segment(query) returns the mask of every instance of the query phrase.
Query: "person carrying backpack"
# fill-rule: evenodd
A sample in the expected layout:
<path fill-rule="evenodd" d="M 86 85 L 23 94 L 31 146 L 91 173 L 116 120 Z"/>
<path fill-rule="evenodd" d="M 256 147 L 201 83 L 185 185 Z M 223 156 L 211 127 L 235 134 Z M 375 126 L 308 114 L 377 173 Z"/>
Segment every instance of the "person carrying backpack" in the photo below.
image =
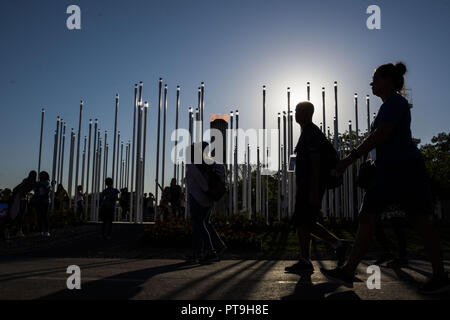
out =
<path fill-rule="evenodd" d="M 193 144 L 188 151 L 188 159 L 192 159 L 186 166 L 186 179 L 188 194 L 188 202 L 191 218 L 193 242 L 193 255 L 187 258 L 188 260 L 197 261 L 201 263 L 207 263 L 219 261 L 219 254 L 226 250 L 226 246 L 210 222 L 211 209 L 215 201 L 218 201 L 225 193 L 225 170 L 224 166 L 213 162 L 211 158 L 207 158 L 203 153 L 208 146 L 207 142 Z M 202 246 L 204 246 L 205 254 L 201 256 Z M 198 157 L 200 163 L 195 163 Z M 219 253 L 215 249 L 220 247 Z"/>
<path fill-rule="evenodd" d="M 335 248 L 338 262 L 338 265 L 344 264 L 345 254 L 348 247 L 348 243 L 341 239 L 339 239 L 324 227 L 317 221 L 321 213 L 321 207 L 322 199 L 326 189 L 338 186 L 340 180 L 331 174 L 331 169 L 334 168 L 339 159 L 338 155 L 329 141 L 317 126 L 312 122 L 312 118 L 314 111 L 314 106 L 309 102 L 302 102 L 296 105 L 295 116 L 296 121 L 301 126 L 302 132 L 295 149 L 296 155 L 296 167 L 295 167 L 297 190 L 295 208 L 291 222 L 296 228 L 300 249 L 301 257 L 298 262 L 291 266 L 286 267 L 285 271 L 294 273 L 303 272 L 313 272 L 314 268 L 310 259 L 311 235 L 312 235 L 329 243 Z"/>
<path fill-rule="evenodd" d="M 105 183 L 107 187 L 101 194 L 100 199 L 100 208 L 101 218 L 103 222 L 102 227 L 102 235 L 104 239 L 111 239 L 112 227 L 112 223 L 114 219 L 114 215 L 116 203 L 118 199 L 119 190 L 113 187 L 113 180 L 110 178 L 106 178 Z"/>

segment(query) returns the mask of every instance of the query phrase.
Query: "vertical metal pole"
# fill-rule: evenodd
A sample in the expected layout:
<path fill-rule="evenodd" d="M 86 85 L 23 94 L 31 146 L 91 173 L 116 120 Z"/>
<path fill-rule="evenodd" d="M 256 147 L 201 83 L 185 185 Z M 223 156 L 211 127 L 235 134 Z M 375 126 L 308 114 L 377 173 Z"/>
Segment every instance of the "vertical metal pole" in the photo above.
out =
<path fill-rule="evenodd" d="M 143 146 L 142 175 L 142 179 L 141 186 L 142 184 L 141 190 L 142 188 L 141 194 L 145 193 L 144 192 L 145 182 L 145 173 L 146 153 L 146 142 L 147 122 L 147 116 L 148 108 L 149 106 L 147 101 L 145 101 L 144 106 L 145 110 L 144 111 L 144 125 L 143 142 Z M 140 218 L 139 222 L 142 223 L 143 221 L 143 217 L 142 212 L 141 210 Z"/>
<path fill-rule="evenodd" d="M 162 183 L 161 183 L 163 190 L 165 186 L 165 154 L 166 134 L 166 124 L 167 104 L 167 84 L 165 84 L 164 89 L 164 111 L 163 130 L 163 137 L 162 156 Z"/>
<path fill-rule="evenodd" d="M 195 130 L 196 134 L 195 141 L 197 142 L 202 141 L 201 129 L 200 125 L 198 121 L 200 121 L 201 103 L 201 87 L 198 87 L 198 101 L 196 111 L 196 117 Z"/>
<path fill-rule="evenodd" d="M 162 105 L 162 101 L 161 97 L 162 93 L 162 78 L 159 78 L 159 93 L 158 110 L 158 114 L 157 135 L 157 147 L 156 164 L 156 168 L 155 189 L 155 217 L 159 217 L 158 214 L 158 196 L 159 168 L 159 161 L 160 139 L 160 116 Z"/>
<path fill-rule="evenodd" d="M 260 150 L 258 146 L 257 148 L 257 161 L 256 180 L 256 214 L 258 217 L 261 213 L 261 195 L 260 172 Z"/>
<path fill-rule="evenodd" d="M 58 152 L 57 169 L 56 178 L 57 184 L 61 183 L 60 175 L 61 171 L 61 147 L 62 143 L 63 127 L 65 123 L 62 118 L 61 120 L 59 134 L 59 143 Z"/>
<path fill-rule="evenodd" d="M 235 213 L 238 213 L 238 165 L 237 161 L 238 155 L 238 132 L 237 134 L 239 127 L 239 111 L 237 110 L 235 111 L 236 121 L 236 133 L 235 137 L 234 164 L 234 180 L 233 193 L 234 201 L 233 203 L 234 207 L 233 209 Z"/>
<path fill-rule="evenodd" d="M 307 101 L 310 101 L 310 82 L 307 82 Z"/>
<path fill-rule="evenodd" d="M 287 139 L 286 124 L 287 119 L 286 118 L 286 113 L 287 112 L 283 111 L 283 139 L 282 156 L 283 154 L 282 161 L 283 174 L 282 185 L 283 194 L 282 205 L 283 217 L 287 217 L 286 210 L 286 205 L 288 200 L 287 187 L 287 169 L 286 171 L 287 152 L 286 147 L 288 143 Z"/>
<path fill-rule="evenodd" d="M 129 183 L 129 172 L 130 166 L 129 168 L 130 162 L 130 148 L 131 144 L 130 139 L 127 144 L 126 168 L 126 181 L 125 185 L 126 185 L 128 192 L 130 188 Z"/>
<path fill-rule="evenodd" d="M 180 95 L 180 86 L 177 86 L 176 99 L 176 111 L 175 136 L 175 150 L 174 169 L 174 175 L 172 175 L 176 178 L 176 182 L 178 185 L 178 177 L 176 169 L 177 169 L 177 159 L 178 153 L 177 149 L 178 141 L 178 119 L 179 115 Z"/>
<path fill-rule="evenodd" d="M 84 180 L 85 168 L 86 150 L 87 138 L 88 137 L 84 136 L 84 142 L 82 156 L 82 167 L 81 180 L 81 184 L 84 190 L 85 185 Z M 77 193 L 77 188 L 76 191 Z"/>
<path fill-rule="evenodd" d="M 370 132 L 370 104 L 369 95 L 366 95 L 366 99 L 367 113 L 367 130 L 369 134 Z"/>
<path fill-rule="evenodd" d="M 60 177 L 60 183 L 63 184 L 64 165 L 65 145 L 65 138 L 66 124 L 64 121 L 63 128 L 62 146 L 61 159 Z"/>
<path fill-rule="evenodd" d="M 81 99 L 80 103 L 79 120 L 77 138 L 77 147 L 76 160 L 75 179 L 75 192 L 76 194 L 76 189 L 78 185 L 79 169 L 79 157 L 80 151 L 81 131 L 82 111 L 83 106 L 83 102 Z M 75 210 L 75 212 L 77 208 L 77 204 L 76 202 L 74 204 Z"/>
<path fill-rule="evenodd" d="M 335 103 L 335 112 L 334 131 L 334 146 L 336 150 L 338 147 L 338 107 L 337 88 L 337 81 L 334 81 L 334 85 Z"/>
<path fill-rule="evenodd" d="M 88 203 L 89 192 L 89 180 L 90 162 L 91 142 L 91 141 L 92 119 L 89 119 L 89 125 L 88 144 L 88 151 L 87 160 L 86 179 L 86 186 L 85 193 L 86 191 L 85 206 L 85 212 L 84 212 L 86 219 L 87 217 Z"/>
<path fill-rule="evenodd" d="M 134 216 L 134 222 L 136 222 L 141 209 L 140 205 L 141 201 L 141 189 L 140 185 L 141 175 L 141 162 L 142 130 L 142 109 L 143 107 L 139 99 L 138 106 L 138 118 L 137 141 L 136 164 L 136 181 L 135 185 L 136 195 L 136 213 Z"/>
<path fill-rule="evenodd" d="M 94 121 L 94 127 L 93 148 L 92 169 L 92 175 L 91 180 L 92 178 L 91 197 L 91 220 L 96 222 L 95 217 L 95 188 L 95 184 L 96 164 L 96 160 L 97 152 L 96 148 L 97 144 L 97 133 L 98 121 L 96 118 Z"/>
<path fill-rule="evenodd" d="M 71 130 L 70 150 L 69 163 L 69 167 L 68 186 L 69 206 L 70 209 L 72 206 L 72 194 L 73 174 L 73 170 L 74 150 L 74 136 L 73 127 Z"/>
<path fill-rule="evenodd" d="M 107 176 L 108 158 L 106 153 L 107 151 L 107 130 L 105 130 L 104 139 L 104 146 L 105 144 L 104 153 L 103 169 L 102 184 L 102 189 L 105 189 L 105 181 L 108 176 Z"/>
<path fill-rule="evenodd" d="M 326 134 L 326 117 L 325 100 L 325 89 L 326 88 L 322 87 L 322 101 L 323 117 L 323 133 Z"/>
<path fill-rule="evenodd" d="M 123 142 L 120 142 L 120 174 L 119 182 L 118 186 L 120 186 L 120 190 L 122 188 L 123 180 Z"/>
<path fill-rule="evenodd" d="M 282 113 L 278 112 L 278 123 L 277 121 L 278 129 L 278 143 L 277 147 L 278 151 L 278 161 L 277 182 L 277 213 L 278 219 L 280 222 L 281 218 L 281 190 L 280 186 L 281 180 L 280 182 L 281 164 L 281 114 Z"/>
<path fill-rule="evenodd" d="M 251 176 L 251 172 L 250 153 L 250 146 L 248 143 L 247 148 L 247 156 L 248 168 L 247 172 L 248 178 L 248 197 L 247 195 L 248 206 L 247 204 L 248 209 L 249 219 L 253 218 L 252 217 L 252 191 Z"/>
<path fill-rule="evenodd" d="M 45 110 L 46 109 L 42 108 L 41 113 L 41 118 L 40 135 L 39 152 L 38 163 L 38 167 L 37 171 L 38 175 L 40 172 L 41 164 L 42 146 L 42 142 L 43 132 L 44 120 Z"/>
<path fill-rule="evenodd" d="M 192 145 L 193 141 L 193 111 L 192 107 L 189 107 L 189 139 L 189 145 Z M 190 164 L 190 161 L 189 162 Z"/>
<path fill-rule="evenodd" d="M 52 187 L 51 198 L 52 205 L 51 206 L 51 210 L 53 213 L 54 209 L 55 188 L 56 180 L 55 182 L 56 177 L 56 167 L 58 147 L 58 137 L 60 121 L 60 117 L 58 115 L 57 120 L 57 122 L 55 134 L 53 158 L 52 173 L 52 179 L 51 183 Z"/>
<path fill-rule="evenodd" d="M 354 95 L 354 100 L 355 116 L 355 120 L 356 138 L 356 144 L 360 143 L 359 142 L 359 133 L 358 116 L 358 97 L 356 92 Z"/>
<path fill-rule="evenodd" d="M 134 204 L 134 199 L 135 197 L 133 193 L 134 183 L 135 166 L 136 146 L 136 114 L 138 106 L 137 94 L 138 88 L 137 84 L 135 84 L 134 91 L 134 103 L 133 124 L 133 129 L 132 150 L 131 171 L 131 175 L 130 196 L 130 203 L 129 218 L 129 222 L 133 221 L 132 220 Z M 161 79 L 160 77 L 160 81 L 161 83 Z M 159 137 L 158 135 L 158 139 L 159 141 Z"/>
<path fill-rule="evenodd" d="M 266 147 L 266 123 L 265 119 L 266 113 L 266 88 L 264 84 L 263 86 L 263 147 L 262 145 L 263 160 L 262 164 L 263 168 L 265 168 L 266 162 L 266 151 L 265 153 Z M 264 217 L 267 213 L 266 203 L 266 199 L 265 185 L 266 177 L 264 174 L 262 177 L 262 200 L 263 206 L 262 211 Z"/>
<path fill-rule="evenodd" d="M 233 125 L 233 111 L 231 111 L 230 114 L 230 129 L 229 150 L 229 200 L 229 214 L 231 215 L 233 212 L 233 170 L 232 172 L 233 167 L 232 162 L 233 164 L 233 156 L 234 152 L 233 143 L 234 138 Z"/>
<path fill-rule="evenodd" d="M 203 141 L 204 125 L 204 91 L 205 87 L 204 82 L 201 82 L 201 136 L 201 141 Z"/>
<path fill-rule="evenodd" d="M 117 92 L 115 99 L 115 113 L 114 130 L 113 135 L 114 135 L 113 139 L 113 143 L 112 162 L 112 167 L 111 178 L 114 178 L 115 168 L 115 162 L 116 148 L 117 128 L 118 106 L 119 108 L 119 95 Z M 114 185 L 116 186 L 117 185 L 116 181 L 114 181 Z"/>
<path fill-rule="evenodd" d="M 351 165 L 347 168 L 349 177 L 348 179 L 349 183 L 348 189 L 349 187 L 349 214 L 350 214 L 352 218 L 354 218 L 355 208 L 354 197 L 353 199 L 354 193 L 353 172 L 353 165 Z M 351 151 L 353 148 L 353 141 L 351 133 L 352 131 L 352 123 L 350 119 L 349 124 L 349 146 Z"/>

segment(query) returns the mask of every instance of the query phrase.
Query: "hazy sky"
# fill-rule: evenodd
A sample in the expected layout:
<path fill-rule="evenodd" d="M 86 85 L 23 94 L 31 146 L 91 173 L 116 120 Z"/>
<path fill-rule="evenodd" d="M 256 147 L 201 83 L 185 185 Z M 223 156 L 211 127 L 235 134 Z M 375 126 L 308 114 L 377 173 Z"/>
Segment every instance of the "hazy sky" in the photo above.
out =
<path fill-rule="evenodd" d="M 286 108 L 286 87 L 291 86 L 293 105 L 306 98 L 306 82 L 311 81 L 311 100 L 317 106 L 314 120 L 317 124 L 322 120 L 321 101 L 321 86 L 327 87 L 327 123 L 331 124 L 334 114 L 333 81 L 339 81 L 339 131 L 345 131 L 349 120 L 354 120 L 353 95 L 356 91 L 361 98 L 370 93 L 372 110 L 377 112 L 381 100 L 371 95 L 369 84 L 375 67 L 381 64 L 401 60 L 407 64 L 406 85 L 413 92 L 412 128 L 414 136 L 427 143 L 438 132 L 449 131 L 450 13 L 450 1 L 301 1 L 259 0 L 255 1 L 179 0 L 42 1 L 2 0 L 0 4 L 0 32 L 2 45 L 0 52 L 0 135 L 1 139 L 0 188 L 14 186 L 32 169 L 37 169 L 41 107 L 46 108 L 42 168 L 51 172 L 53 137 L 57 114 L 67 121 L 68 129 L 78 127 L 79 100 L 84 100 L 82 137 L 87 133 L 88 118 L 98 118 L 101 131 L 108 130 L 111 150 L 115 94 L 120 93 L 119 129 L 123 138 L 131 140 L 133 88 L 135 82 L 144 81 L 144 99 L 150 102 L 148 130 L 146 191 L 154 192 L 154 187 L 158 78 L 162 76 L 169 89 L 167 129 L 170 134 L 175 125 L 175 87 L 181 85 L 181 127 L 187 127 L 187 107 L 196 105 L 197 87 L 205 81 L 205 118 L 212 114 L 240 110 L 240 126 L 247 128 L 262 127 L 262 85 L 267 85 L 267 115 L 268 127 L 276 128 L 276 113 Z M 68 30 L 66 26 L 66 7 L 76 3 L 81 9 L 81 30 Z M 366 26 L 366 8 L 373 3 L 381 7 L 381 30 L 369 30 Z M 360 100 L 360 127 L 366 129 L 364 98 Z M 167 161 L 165 177 L 170 178 L 173 166 Z M 173 143 L 167 138 L 167 160 Z M 299 133 L 299 127 L 295 125 L 295 138 Z M 66 149 L 66 169 L 68 158 L 68 143 Z"/>

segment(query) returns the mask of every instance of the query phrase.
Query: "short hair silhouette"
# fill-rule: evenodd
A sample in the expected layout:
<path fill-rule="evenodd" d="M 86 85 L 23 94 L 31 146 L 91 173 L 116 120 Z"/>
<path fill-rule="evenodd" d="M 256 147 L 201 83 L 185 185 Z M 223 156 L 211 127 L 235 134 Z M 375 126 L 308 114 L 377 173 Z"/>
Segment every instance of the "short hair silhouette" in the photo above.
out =
<path fill-rule="evenodd" d="M 112 178 L 106 178 L 105 181 L 106 186 L 108 186 L 108 187 L 113 185 L 113 181 Z"/>

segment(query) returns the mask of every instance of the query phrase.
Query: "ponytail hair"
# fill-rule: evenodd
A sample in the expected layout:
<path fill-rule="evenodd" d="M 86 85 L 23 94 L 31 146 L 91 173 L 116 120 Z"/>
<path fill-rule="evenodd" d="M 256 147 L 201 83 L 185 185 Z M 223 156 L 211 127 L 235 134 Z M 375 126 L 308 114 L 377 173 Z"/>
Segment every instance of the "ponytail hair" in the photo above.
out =
<path fill-rule="evenodd" d="M 377 68 L 375 72 L 375 75 L 377 75 L 383 78 L 387 78 L 387 77 L 392 79 L 396 92 L 400 92 L 403 91 L 404 87 L 404 75 L 407 71 L 407 69 L 404 63 L 402 62 L 399 62 L 395 63 L 395 65 L 391 63 L 382 65 Z"/>

